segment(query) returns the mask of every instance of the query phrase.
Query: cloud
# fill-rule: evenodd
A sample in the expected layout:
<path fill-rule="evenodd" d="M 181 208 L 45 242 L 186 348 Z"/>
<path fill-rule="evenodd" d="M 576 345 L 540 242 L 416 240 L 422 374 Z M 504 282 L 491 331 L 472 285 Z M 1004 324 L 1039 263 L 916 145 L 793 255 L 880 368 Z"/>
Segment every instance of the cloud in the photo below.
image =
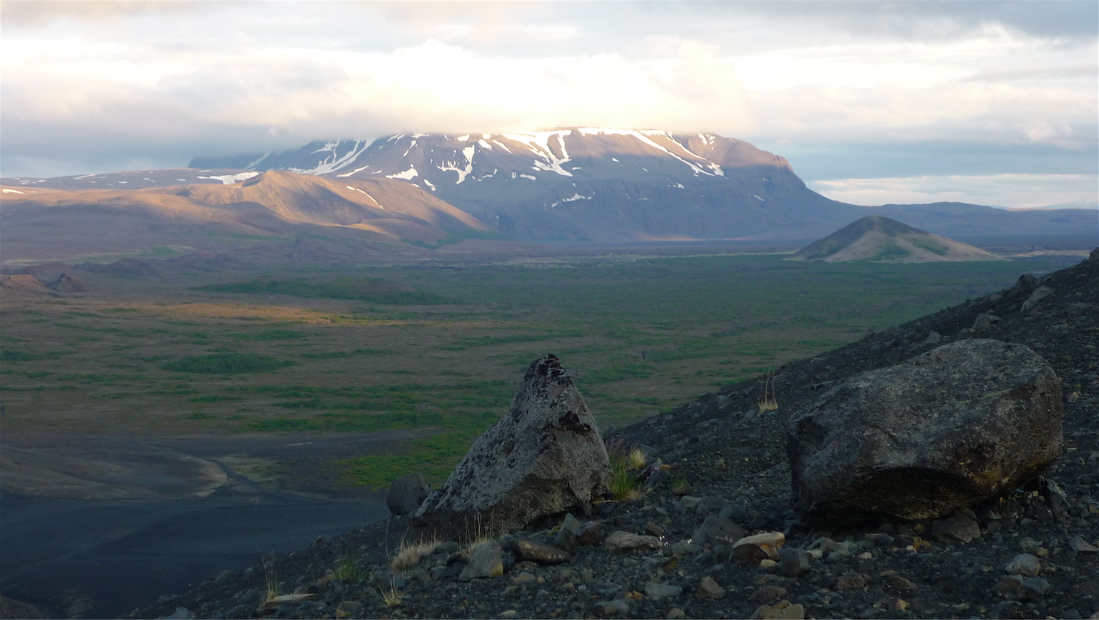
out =
<path fill-rule="evenodd" d="M 822 180 L 808 183 L 812 189 L 832 199 L 859 205 L 907 204 L 949 201 L 1019 208 L 1035 208 L 1067 203 L 1086 205 L 1094 204 L 1099 198 L 1099 177 L 1095 174 L 998 174 L 994 175 L 965 175 L 919 176 L 896 178 L 857 178 Z"/>
<path fill-rule="evenodd" d="M 717 124 L 743 131 L 749 123 L 744 95 L 732 65 L 719 59 L 715 49 L 686 42 L 659 63 L 629 59 L 618 54 L 570 55 L 523 59 L 474 52 L 430 39 L 422 44 L 384 52 L 325 51 L 245 46 L 235 49 L 183 51 L 164 56 L 147 47 L 142 63 L 132 61 L 133 48 L 75 43 L 82 49 L 59 49 L 44 42 L 28 42 L 5 62 L 3 119 L 6 151 L 61 151 L 74 147 L 73 136 L 84 136 L 84 148 L 96 149 L 94 143 L 127 144 L 135 155 L 162 150 L 227 127 L 240 128 L 223 134 L 227 138 L 250 135 L 252 143 L 235 145 L 236 150 L 264 150 L 293 146 L 302 141 L 331 137 L 371 137 L 402 131 L 491 131 L 554 126 L 663 127 L 686 130 L 706 129 Z"/>
<path fill-rule="evenodd" d="M 2 174 L 37 174 L 35 170 L 103 171 L 123 161 L 181 165 L 194 156 L 288 149 L 320 138 L 369 138 L 400 131 L 490 131 L 576 125 L 628 126 L 711 131 L 749 140 L 784 155 L 813 153 L 814 145 L 845 153 L 844 165 L 865 170 L 885 145 L 926 154 L 943 143 L 995 145 L 1008 153 L 1025 153 L 1042 170 L 1096 151 L 1097 120 L 1096 5 L 1091 2 L 603 2 L 41 2 L 2 2 L 3 20 L 0 126 Z M 1004 159 L 948 159 L 964 173 L 996 160 L 1016 172 Z M 879 167 L 882 177 L 899 177 L 916 172 Z M 907 162 L 916 169 L 930 165 L 926 160 Z"/>

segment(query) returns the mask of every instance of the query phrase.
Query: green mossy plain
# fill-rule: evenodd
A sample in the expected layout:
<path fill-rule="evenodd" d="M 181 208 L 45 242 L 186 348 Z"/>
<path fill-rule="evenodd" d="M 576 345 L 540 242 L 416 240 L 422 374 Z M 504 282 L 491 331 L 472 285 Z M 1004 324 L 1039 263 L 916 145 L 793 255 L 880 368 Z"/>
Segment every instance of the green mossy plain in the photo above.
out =
<path fill-rule="evenodd" d="M 559 354 L 603 428 L 624 424 L 675 406 L 721 386 L 759 375 L 790 360 L 811 356 L 862 337 L 868 329 L 879 330 L 1011 285 L 1021 273 L 1059 267 L 1037 261 L 916 264 L 795 263 L 781 255 L 715 255 L 686 257 L 618 257 L 437 268 L 363 268 L 371 277 L 322 272 L 273 278 L 237 278 L 234 283 L 187 282 L 172 289 L 176 302 L 161 302 L 162 288 L 143 299 L 88 296 L 2 302 L 0 364 L 8 425 L 82 430 L 105 425 L 123 432 L 363 432 L 424 428 L 424 435 L 391 454 L 369 455 L 343 462 L 347 483 L 379 486 L 395 473 L 419 470 L 438 480 L 465 452 L 472 440 L 505 412 L 529 362 L 547 353 Z"/>

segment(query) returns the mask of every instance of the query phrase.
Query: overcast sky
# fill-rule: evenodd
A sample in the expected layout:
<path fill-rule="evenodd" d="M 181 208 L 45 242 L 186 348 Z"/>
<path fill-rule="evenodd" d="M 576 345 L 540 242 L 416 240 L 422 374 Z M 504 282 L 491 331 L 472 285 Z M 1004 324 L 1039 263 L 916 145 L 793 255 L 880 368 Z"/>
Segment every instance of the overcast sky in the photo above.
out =
<path fill-rule="evenodd" d="M 0 176 L 53 176 L 186 165 L 192 157 L 291 149 L 318 138 L 372 138 L 398 132 L 473 132 L 585 126 L 705 131 L 742 139 L 787 158 L 811 187 L 832 198 L 862 204 L 951 200 L 1016 207 L 1097 201 L 1099 169 L 1099 4 L 1093 0 L 1050 1 L 766 2 L 603 2 L 113 1 L 4 0 L 0 6 Z"/>

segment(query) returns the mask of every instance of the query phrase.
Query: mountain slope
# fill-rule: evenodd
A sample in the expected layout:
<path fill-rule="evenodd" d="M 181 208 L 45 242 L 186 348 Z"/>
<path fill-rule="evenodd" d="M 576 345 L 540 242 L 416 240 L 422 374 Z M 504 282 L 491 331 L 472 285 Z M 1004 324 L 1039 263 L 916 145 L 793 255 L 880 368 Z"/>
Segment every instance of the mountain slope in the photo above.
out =
<path fill-rule="evenodd" d="M 850 224 L 838 231 L 803 248 L 787 259 L 830 262 L 866 261 L 915 263 L 920 262 L 949 262 L 983 260 L 1002 260 L 1001 258 L 975 247 L 917 229 L 892 219 L 877 215 L 870 215 Z"/>
<path fill-rule="evenodd" d="M 256 157 L 250 170 L 282 169 L 343 179 L 386 178 L 405 180 L 476 216 L 507 235 L 520 239 L 585 239 L 605 241 L 669 239 L 772 238 L 802 238 L 819 236 L 862 215 L 861 208 L 832 201 L 806 188 L 786 160 L 741 141 L 710 134 L 681 135 L 661 131 L 575 128 L 523 133 L 450 135 L 436 134 L 401 134 L 378 140 L 367 146 L 361 141 L 316 142 L 294 151 Z M 220 167 L 237 161 L 197 159 L 191 165 Z"/>
<path fill-rule="evenodd" d="M 449 236 L 480 237 L 493 234 L 487 226 L 462 211 L 417 188 L 401 182 L 384 179 L 333 180 L 284 172 L 249 174 L 245 181 L 226 185 L 201 184 L 137 190 L 104 189 L 69 191 L 32 187 L 4 188 L 1 235 L 5 259 L 59 259 L 107 253 L 135 252 L 154 246 L 181 246 L 191 249 L 215 249 L 249 240 L 278 238 L 301 233 L 399 244 L 404 240 L 432 244 Z"/>

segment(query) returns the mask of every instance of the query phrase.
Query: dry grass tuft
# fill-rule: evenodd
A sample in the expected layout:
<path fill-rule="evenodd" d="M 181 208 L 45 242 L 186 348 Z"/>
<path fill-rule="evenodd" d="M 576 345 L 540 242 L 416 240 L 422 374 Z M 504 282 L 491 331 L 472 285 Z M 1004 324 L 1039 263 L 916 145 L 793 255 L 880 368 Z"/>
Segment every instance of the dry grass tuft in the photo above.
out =
<path fill-rule="evenodd" d="M 764 375 L 761 387 L 761 391 L 758 401 L 758 410 L 760 414 L 776 411 L 779 409 L 775 392 L 774 379 L 774 371 L 772 370 Z"/>
<path fill-rule="evenodd" d="M 396 587 L 395 582 L 391 580 L 390 585 L 385 588 L 378 588 L 378 594 L 387 607 L 391 608 L 400 605 L 404 597 L 404 593 Z"/>
<path fill-rule="evenodd" d="M 402 542 L 398 551 L 390 560 L 389 565 L 392 571 L 401 572 L 407 571 L 417 566 L 422 559 L 432 554 L 441 542 L 437 537 L 430 539 L 414 543 Z"/>

